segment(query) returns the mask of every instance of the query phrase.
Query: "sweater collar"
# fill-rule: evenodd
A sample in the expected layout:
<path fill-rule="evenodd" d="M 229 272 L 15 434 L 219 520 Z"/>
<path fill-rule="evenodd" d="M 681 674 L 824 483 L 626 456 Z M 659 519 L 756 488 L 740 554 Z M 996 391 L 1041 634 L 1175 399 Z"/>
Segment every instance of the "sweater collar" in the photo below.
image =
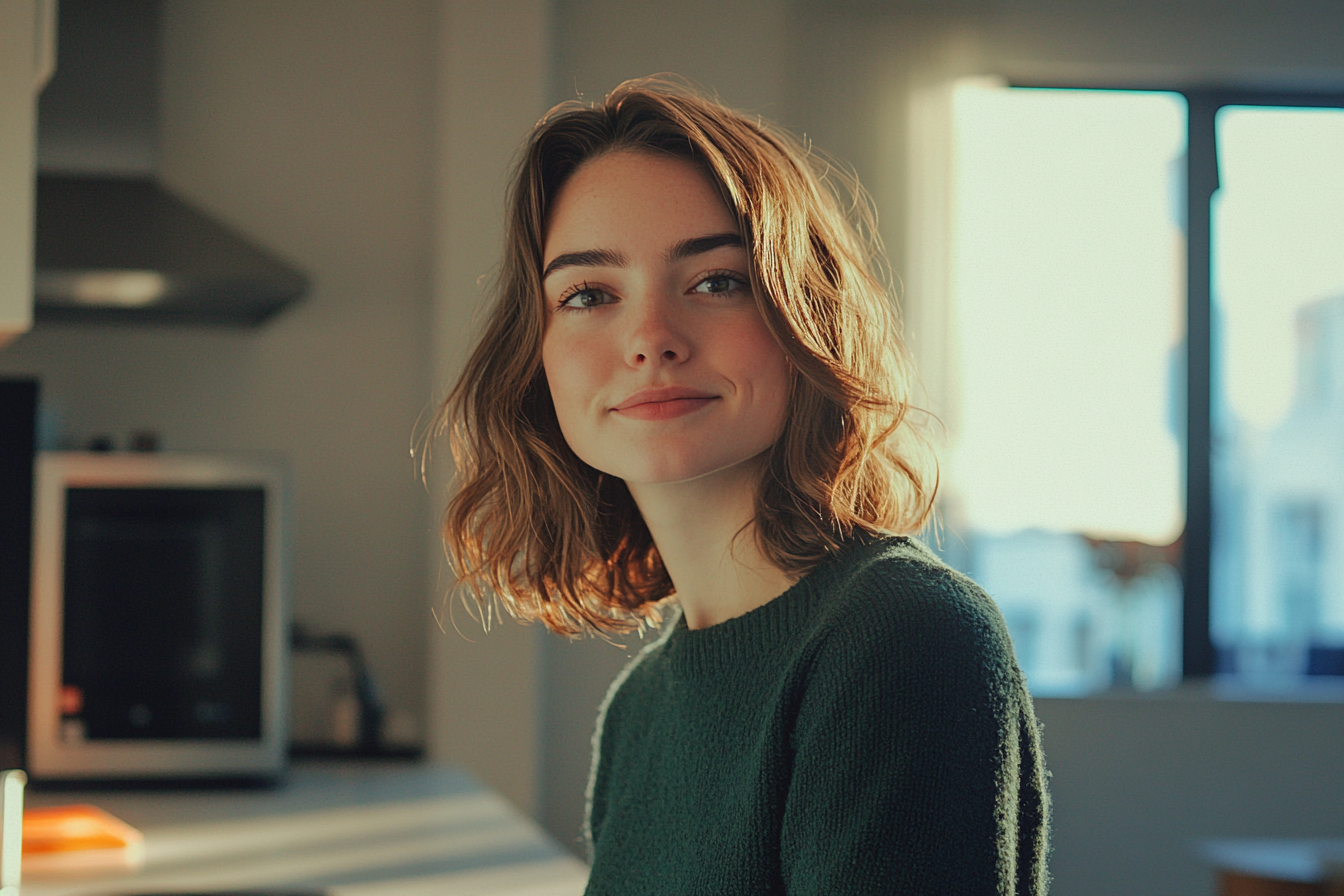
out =
<path fill-rule="evenodd" d="M 812 621 L 818 596 L 825 597 L 834 579 L 849 565 L 846 561 L 865 551 L 879 549 L 897 539 L 888 539 L 852 540 L 835 554 L 815 567 L 777 597 L 745 613 L 704 629 L 690 630 L 683 615 L 679 613 L 664 647 L 664 655 L 675 678 L 689 678 L 751 667 L 781 648 L 785 648 L 806 635 Z"/>

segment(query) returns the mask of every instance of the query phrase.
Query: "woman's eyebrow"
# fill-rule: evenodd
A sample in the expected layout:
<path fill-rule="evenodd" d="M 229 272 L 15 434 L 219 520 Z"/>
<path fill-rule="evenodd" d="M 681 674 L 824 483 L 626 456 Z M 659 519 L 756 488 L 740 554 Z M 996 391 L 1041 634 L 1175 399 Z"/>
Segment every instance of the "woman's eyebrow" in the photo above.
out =
<path fill-rule="evenodd" d="M 743 241 L 740 235 L 736 233 L 727 232 L 701 237 L 692 238 L 680 241 L 671 248 L 665 257 L 670 262 L 677 261 L 708 252 L 724 246 L 743 247 Z"/>
<path fill-rule="evenodd" d="M 618 252 L 602 249 L 594 249 L 571 253 L 566 253 L 556 256 L 545 268 L 542 277 L 543 281 L 553 273 L 566 267 L 579 266 L 593 266 L 624 267 L 627 263 L 625 256 Z"/>
<path fill-rule="evenodd" d="M 629 263 L 624 255 L 616 251 L 604 249 L 594 249 L 557 255 L 545 268 L 542 277 L 543 281 L 555 272 L 568 267 L 586 266 L 624 267 Z M 700 237 L 690 238 L 680 241 L 670 248 L 665 256 L 667 261 L 674 262 L 711 251 L 724 246 L 743 247 L 743 241 L 739 234 L 727 232 Z"/>

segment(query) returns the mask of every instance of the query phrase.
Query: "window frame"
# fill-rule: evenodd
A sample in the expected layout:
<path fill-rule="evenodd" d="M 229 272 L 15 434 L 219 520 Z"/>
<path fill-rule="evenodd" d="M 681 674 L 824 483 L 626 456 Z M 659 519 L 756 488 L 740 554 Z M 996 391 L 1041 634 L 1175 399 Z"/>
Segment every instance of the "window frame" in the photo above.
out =
<path fill-rule="evenodd" d="M 1186 527 L 1182 548 L 1183 622 L 1182 670 L 1185 679 L 1210 677 L 1220 669 L 1210 629 L 1210 575 L 1213 521 L 1212 480 L 1212 227 L 1212 200 L 1219 187 L 1216 124 L 1217 112 L 1227 106 L 1344 108 L 1344 93 L 1273 91 L 1204 88 L 1178 90 L 1187 100 L 1187 350 Z"/>
<path fill-rule="evenodd" d="M 1217 112 L 1227 106 L 1344 108 L 1344 91 L 1262 90 L 1227 87 L 1187 87 L 1151 85 L 1074 85 L 1007 78 L 1007 86 L 1017 88 L 1174 93 L 1184 97 L 1187 104 L 1187 139 L 1185 185 L 1187 307 L 1186 338 L 1185 528 L 1182 535 L 1180 571 L 1182 582 L 1182 680 L 1207 679 L 1219 671 L 1218 657 L 1210 629 L 1210 576 L 1213 521 L 1212 452 L 1212 200 L 1219 187 L 1216 126 Z"/>

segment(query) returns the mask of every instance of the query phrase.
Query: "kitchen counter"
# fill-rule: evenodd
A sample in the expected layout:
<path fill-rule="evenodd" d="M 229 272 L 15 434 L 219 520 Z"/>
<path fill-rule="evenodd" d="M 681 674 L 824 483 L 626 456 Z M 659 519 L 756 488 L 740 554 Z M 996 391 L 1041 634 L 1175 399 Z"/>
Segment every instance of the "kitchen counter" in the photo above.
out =
<path fill-rule="evenodd" d="M 421 764 L 317 761 L 295 764 L 284 783 L 272 788 L 203 790 L 29 790 L 27 807 L 92 803 L 138 828 L 145 834 L 145 867 L 138 872 L 94 877 L 23 877 L 23 896 L 90 896 L 94 894 L 226 891 L 325 892 L 333 896 L 446 896 L 490 893 L 499 896 L 580 896 L 586 881 L 587 867 L 564 851 L 531 820 L 463 770 Z"/>

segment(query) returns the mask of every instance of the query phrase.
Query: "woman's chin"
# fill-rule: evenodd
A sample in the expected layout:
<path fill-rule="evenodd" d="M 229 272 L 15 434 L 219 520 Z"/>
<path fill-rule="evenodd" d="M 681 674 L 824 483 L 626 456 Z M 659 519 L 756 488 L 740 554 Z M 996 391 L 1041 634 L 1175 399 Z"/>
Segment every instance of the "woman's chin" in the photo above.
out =
<path fill-rule="evenodd" d="M 633 489 L 644 487 L 656 488 L 683 485 L 694 487 L 713 486 L 717 487 L 724 486 L 741 479 L 754 481 L 759 474 L 759 453 L 743 458 L 676 459 L 654 464 L 625 465 L 625 474 L 611 473 L 620 477 Z"/>

